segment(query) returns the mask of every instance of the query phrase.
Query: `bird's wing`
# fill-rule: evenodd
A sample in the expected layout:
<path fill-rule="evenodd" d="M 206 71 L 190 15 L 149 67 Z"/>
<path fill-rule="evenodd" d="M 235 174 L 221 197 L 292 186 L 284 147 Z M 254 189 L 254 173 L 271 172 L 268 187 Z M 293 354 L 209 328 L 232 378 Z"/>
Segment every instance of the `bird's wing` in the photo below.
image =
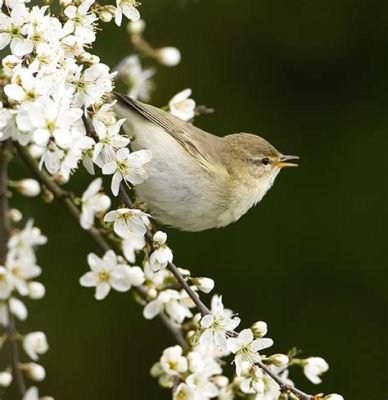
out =
<path fill-rule="evenodd" d="M 187 122 L 183 121 L 167 112 L 155 107 L 140 102 L 131 98 L 118 93 L 114 93 L 117 100 L 123 104 L 135 110 L 141 115 L 149 121 L 155 124 L 164 130 L 176 140 L 187 152 L 193 158 L 207 170 L 211 173 L 218 172 L 227 173 L 226 169 L 222 167 L 221 163 L 217 160 L 217 156 L 209 154 L 209 146 L 207 145 L 209 141 L 209 136 L 213 136 L 213 140 L 219 140 L 218 137 L 211 135 Z"/>

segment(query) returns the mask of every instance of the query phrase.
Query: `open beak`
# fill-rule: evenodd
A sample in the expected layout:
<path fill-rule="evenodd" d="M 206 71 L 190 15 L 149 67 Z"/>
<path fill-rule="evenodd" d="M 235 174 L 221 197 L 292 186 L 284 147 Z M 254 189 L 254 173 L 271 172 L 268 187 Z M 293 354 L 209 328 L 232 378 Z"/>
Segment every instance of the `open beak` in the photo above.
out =
<path fill-rule="evenodd" d="M 288 155 L 281 155 L 280 159 L 281 160 L 273 164 L 279 168 L 290 167 L 296 167 L 299 165 L 297 164 L 288 162 L 286 161 L 292 160 L 296 160 L 300 158 L 298 156 Z"/>

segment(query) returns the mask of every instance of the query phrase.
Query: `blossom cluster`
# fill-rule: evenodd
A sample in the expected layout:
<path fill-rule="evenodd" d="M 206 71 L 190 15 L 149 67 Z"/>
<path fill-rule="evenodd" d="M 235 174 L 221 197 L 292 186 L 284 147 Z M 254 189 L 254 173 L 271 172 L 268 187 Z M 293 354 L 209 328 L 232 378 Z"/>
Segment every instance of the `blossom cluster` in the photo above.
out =
<path fill-rule="evenodd" d="M 2 59 L 4 95 L 0 107 L 0 142 L 11 138 L 23 146 L 30 146 L 41 164 L 48 172 L 64 181 L 68 181 L 73 171 L 78 168 L 80 160 L 90 173 L 94 173 L 94 165 L 102 168 L 104 174 L 112 174 L 112 191 L 117 194 L 118 183 L 123 179 L 130 183 L 139 182 L 145 174 L 141 166 L 151 158 L 147 152 L 129 154 L 128 145 L 129 139 L 118 134 L 123 121 L 117 121 L 112 112 L 114 102 L 106 103 L 107 97 L 114 87 L 113 79 L 116 73 L 111 73 L 108 66 L 102 63 L 97 56 L 86 51 L 96 39 L 97 24 L 102 15 L 105 21 L 108 12 L 116 16 L 116 23 L 120 23 L 122 13 L 135 20 L 139 18 L 134 1 L 118 1 L 117 7 L 101 6 L 90 0 L 78 2 L 65 1 L 58 16 L 50 14 L 48 6 L 41 7 L 37 6 L 28 7 L 22 2 L 5 2 L 9 13 L 0 13 L 0 49 L 8 48 L 11 54 Z M 89 134 L 84 123 L 85 118 L 90 121 L 96 133 L 95 137 Z M 134 173 L 127 172 L 133 167 Z"/>
<path fill-rule="evenodd" d="M 7 254 L 5 264 L 0 266 L 0 325 L 8 329 L 0 338 L 0 343 L 19 340 L 26 356 L 31 360 L 21 363 L 17 366 L 10 364 L 4 371 L 0 372 L 0 386 L 6 386 L 10 385 L 14 377 L 16 367 L 29 379 L 36 382 L 44 380 L 46 375 L 44 367 L 37 362 L 42 354 L 46 353 L 49 347 L 45 333 L 41 331 L 36 331 L 25 334 L 16 334 L 8 328 L 15 326 L 14 319 L 23 321 L 27 319 L 28 311 L 23 299 L 39 300 L 45 296 L 45 289 L 43 284 L 35 280 L 42 272 L 41 268 L 37 263 L 35 248 L 46 243 L 47 239 L 33 223 L 30 219 L 22 230 L 14 230 L 7 244 Z M 31 386 L 24 395 L 23 400 L 38 400 L 38 390 L 35 386 Z M 19 219 L 21 213 L 12 209 L 14 218 Z"/>

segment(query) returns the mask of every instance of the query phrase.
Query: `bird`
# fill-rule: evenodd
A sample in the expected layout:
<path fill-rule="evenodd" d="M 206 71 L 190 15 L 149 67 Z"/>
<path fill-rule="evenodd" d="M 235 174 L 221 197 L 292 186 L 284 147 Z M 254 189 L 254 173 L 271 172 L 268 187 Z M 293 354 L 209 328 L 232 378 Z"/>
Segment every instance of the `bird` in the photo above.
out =
<path fill-rule="evenodd" d="M 144 165 L 149 178 L 135 187 L 137 197 L 151 213 L 155 220 L 165 225 L 185 231 L 195 232 L 224 227 L 236 221 L 252 207 L 261 201 L 274 182 L 281 168 L 298 166 L 288 161 L 299 159 L 298 156 L 284 155 L 277 150 L 267 141 L 261 137 L 250 133 L 234 133 L 221 137 L 207 132 L 188 122 L 184 121 L 161 109 L 115 92 L 116 103 L 114 109 L 119 118 L 125 118 L 123 129 L 126 135 L 131 138 L 131 147 L 133 151 L 146 149 L 152 153 L 152 160 Z"/>

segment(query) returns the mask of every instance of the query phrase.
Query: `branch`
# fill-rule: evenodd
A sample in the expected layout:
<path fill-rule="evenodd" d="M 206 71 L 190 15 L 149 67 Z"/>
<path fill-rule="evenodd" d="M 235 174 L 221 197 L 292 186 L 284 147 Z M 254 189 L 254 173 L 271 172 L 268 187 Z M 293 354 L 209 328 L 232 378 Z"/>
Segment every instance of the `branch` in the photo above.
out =
<path fill-rule="evenodd" d="M 16 144 L 18 152 L 24 162 L 38 181 L 53 193 L 55 199 L 63 204 L 65 208 L 73 217 L 81 229 L 79 222 L 80 220 L 80 212 L 77 206 L 75 205 L 69 192 L 65 191 L 58 185 L 57 185 L 49 175 L 40 169 L 36 162 L 26 149 L 18 144 Z M 182 347 L 186 347 L 187 343 L 181 331 L 163 314 L 158 314 L 162 322 L 167 328 Z M 113 249 L 99 230 L 93 227 L 86 231 L 104 252 Z M 140 295 L 143 299 L 147 299 L 147 293 L 144 287 L 134 288 Z"/>
<path fill-rule="evenodd" d="M 38 165 L 25 148 L 17 144 L 16 146 L 21 157 L 36 178 L 51 191 L 56 199 L 62 202 L 65 207 L 79 224 L 80 212 L 73 202 L 69 193 L 58 186 L 49 175 L 39 169 Z M 209 308 L 204 304 L 196 293 L 191 288 L 177 267 L 174 263 L 170 263 L 168 267 L 179 283 L 196 305 L 201 314 L 205 315 L 210 313 Z M 264 364 L 261 361 L 256 364 L 271 377 L 279 386 L 282 393 L 292 392 L 302 400 L 313 400 L 314 397 L 303 392 L 292 385 L 290 385 L 284 380 L 274 373 Z M 184 348 L 187 344 L 180 330 L 176 328 L 165 315 L 159 314 L 161 321 L 173 335 L 179 344 Z M 88 232 L 92 239 L 96 241 L 103 251 L 111 250 L 111 247 L 97 228 L 92 227 Z M 120 193 L 124 201 L 129 208 L 135 208 L 134 204 L 126 191 L 125 186 L 121 183 Z M 144 288 L 135 288 L 142 297 L 146 298 L 146 292 Z M 146 235 L 147 241 L 152 244 L 152 232 L 148 231 Z M 237 336 L 237 332 L 230 332 L 230 336 Z"/>
<path fill-rule="evenodd" d="M 169 263 L 168 267 L 179 283 L 196 305 L 198 309 L 203 316 L 211 312 L 207 306 L 203 303 L 198 294 L 193 291 L 179 270 L 179 268 L 173 263 Z M 291 392 L 302 400 L 313 400 L 314 396 L 308 394 L 287 383 L 287 382 L 271 371 L 262 361 L 255 363 L 278 384 L 282 393 L 287 393 Z M 129 208 L 134 208 L 134 205 L 126 190 L 125 184 L 121 183 L 120 188 L 120 193 L 122 198 Z M 147 231 L 146 238 L 149 244 L 152 245 L 152 231 Z M 228 335 L 235 337 L 238 335 L 236 331 L 229 331 Z"/>
<path fill-rule="evenodd" d="M 10 236 L 11 228 L 11 224 L 9 216 L 8 191 L 8 164 L 10 155 L 9 144 L 11 144 L 7 141 L 0 144 L 0 238 L 0 265 L 5 265 L 7 254 L 7 244 Z M 8 300 L 6 304 L 8 319 L 8 336 L 10 341 L 11 351 L 11 362 L 12 368 L 21 398 L 26 394 L 26 386 L 23 373 L 20 367 L 20 357 L 19 350 L 16 338 L 17 333 L 15 323 L 15 319 L 10 309 L 9 302 Z"/>
<path fill-rule="evenodd" d="M 211 312 L 207 306 L 201 301 L 197 293 L 191 289 L 190 285 L 187 282 L 184 277 L 179 270 L 179 268 L 172 262 L 168 264 L 168 267 L 178 282 L 187 293 L 198 309 L 202 315 L 210 314 Z M 133 203 L 127 192 L 125 187 L 123 183 L 121 183 L 120 188 L 120 193 L 124 201 L 129 208 L 135 208 Z M 152 231 L 148 230 L 146 234 L 146 238 L 148 243 L 152 245 L 152 241 L 153 233 Z"/>

